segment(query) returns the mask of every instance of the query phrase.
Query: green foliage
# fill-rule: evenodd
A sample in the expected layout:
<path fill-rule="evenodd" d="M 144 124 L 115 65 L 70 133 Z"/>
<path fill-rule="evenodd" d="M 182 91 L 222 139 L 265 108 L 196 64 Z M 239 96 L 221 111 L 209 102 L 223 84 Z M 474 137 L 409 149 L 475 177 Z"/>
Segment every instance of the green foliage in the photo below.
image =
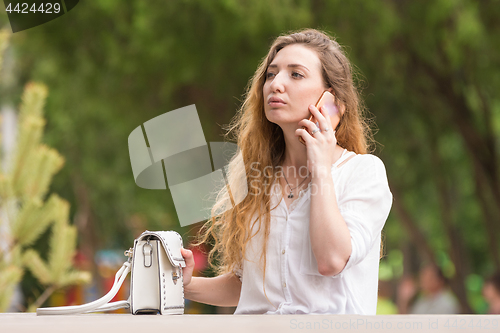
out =
<path fill-rule="evenodd" d="M 72 270 L 72 261 L 75 254 L 77 239 L 76 228 L 69 225 L 69 203 L 54 194 L 45 200 L 53 175 L 62 167 L 64 160 L 54 149 L 40 143 L 45 122 L 43 118 L 43 108 L 47 94 L 47 88 L 42 84 L 30 83 L 26 87 L 23 95 L 19 120 L 17 148 L 13 164 L 7 168 L 7 173 L 0 173 L 0 210 L 3 214 L 1 223 L 8 226 L 7 237 L 3 241 L 0 257 L 0 311 L 4 311 L 9 306 L 11 297 L 15 287 L 22 279 L 25 268 L 28 268 L 46 289 L 42 296 L 30 306 L 30 310 L 40 306 L 51 293 L 57 289 L 70 285 L 90 282 L 90 273 Z M 32 245 L 50 226 L 52 231 L 48 261 L 46 264 Z"/>
<path fill-rule="evenodd" d="M 7 265 L 4 263 L 0 263 L 0 299 L 0 310 L 6 309 L 9 307 L 11 300 L 13 294 L 16 286 L 21 280 L 23 275 L 23 269 L 15 265 Z"/>
<path fill-rule="evenodd" d="M 379 270 L 379 279 L 385 281 L 390 280 L 394 280 L 402 277 L 403 273 L 403 253 L 397 249 L 392 249 L 387 255 L 387 256 L 381 259 Z"/>
<path fill-rule="evenodd" d="M 68 225 L 62 220 L 55 222 L 52 229 L 53 233 L 50 242 L 50 249 L 48 262 L 45 262 L 36 251 L 30 249 L 25 252 L 22 260 L 24 264 L 41 283 L 45 285 L 51 285 L 59 288 L 71 285 L 89 282 L 90 276 L 88 272 L 83 272 L 72 270 L 72 260 L 74 256 L 74 250 L 76 246 L 76 228 Z"/>

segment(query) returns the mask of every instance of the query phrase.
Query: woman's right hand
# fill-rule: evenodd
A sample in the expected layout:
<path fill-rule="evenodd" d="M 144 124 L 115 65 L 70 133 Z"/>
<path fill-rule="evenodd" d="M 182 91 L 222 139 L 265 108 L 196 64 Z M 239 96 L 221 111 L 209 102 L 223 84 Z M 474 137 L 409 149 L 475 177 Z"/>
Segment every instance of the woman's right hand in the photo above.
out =
<path fill-rule="evenodd" d="M 186 266 L 182 270 L 183 275 L 184 295 L 185 298 L 196 302 L 225 307 L 232 307 L 237 306 L 241 292 L 241 281 L 232 273 L 228 273 L 214 277 L 192 277 L 195 265 L 193 251 L 181 248 L 181 255 L 184 257 Z"/>
<path fill-rule="evenodd" d="M 181 248 L 181 254 L 185 260 L 186 266 L 187 267 L 182 268 L 183 278 L 183 284 L 185 288 L 191 281 L 193 272 L 195 265 L 194 257 L 192 251 L 187 249 Z"/>

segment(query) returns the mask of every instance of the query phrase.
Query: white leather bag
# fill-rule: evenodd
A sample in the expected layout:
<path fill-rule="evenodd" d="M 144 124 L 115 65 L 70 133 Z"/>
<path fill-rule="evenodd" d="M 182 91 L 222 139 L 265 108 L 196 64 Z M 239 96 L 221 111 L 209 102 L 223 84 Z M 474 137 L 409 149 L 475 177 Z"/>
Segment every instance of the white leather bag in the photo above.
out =
<path fill-rule="evenodd" d="M 115 275 L 115 280 L 112 288 L 105 296 L 93 302 L 82 305 L 46 308 L 37 308 L 37 315 L 58 315 L 108 311 L 123 308 L 130 309 L 131 314 L 184 314 L 184 295 L 182 269 L 186 264 L 181 254 L 182 242 L 181 236 L 176 231 L 161 231 L 157 232 L 145 231 L 134 242 L 134 247 L 124 252 L 129 258 Z M 117 293 L 130 271 L 131 271 L 130 295 L 129 300 L 108 303 Z"/>

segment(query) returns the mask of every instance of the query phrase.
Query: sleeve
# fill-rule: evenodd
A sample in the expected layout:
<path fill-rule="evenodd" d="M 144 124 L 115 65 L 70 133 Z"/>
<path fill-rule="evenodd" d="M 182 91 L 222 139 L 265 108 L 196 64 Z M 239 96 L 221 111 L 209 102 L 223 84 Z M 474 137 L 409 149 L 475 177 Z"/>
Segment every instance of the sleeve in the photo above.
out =
<path fill-rule="evenodd" d="M 340 212 L 343 217 L 350 232 L 352 251 L 347 263 L 343 270 L 333 277 L 338 277 L 345 271 L 351 267 L 361 262 L 368 254 L 373 245 L 379 240 L 381 231 L 388 217 L 392 204 L 392 194 L 389 188 L 385 167 L 382 161 L 377 157 L 373 155 L 361 155 L 362 160 L 355 166 L 348 178 L 341 196 L 337 199 Z"/>

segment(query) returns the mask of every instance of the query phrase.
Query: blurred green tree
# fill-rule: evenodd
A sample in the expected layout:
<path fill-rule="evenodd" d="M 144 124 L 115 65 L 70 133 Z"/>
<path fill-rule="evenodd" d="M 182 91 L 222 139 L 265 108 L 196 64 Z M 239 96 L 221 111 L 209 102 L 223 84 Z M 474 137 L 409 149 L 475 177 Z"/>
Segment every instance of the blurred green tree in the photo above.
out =
<path fill-rule="evenodd" d="M 0 313 L 9 307 L 15 287 L 21 282 L 26 267 L 46 289 L 28 309 L 32 311 L 41 305 L 56 289 L 75 284 L 90 282 L 90 274 L 72 269 L 73 257 L 75 253 L 77 239 L 76 228 L 69 225 L 69 204 L 54 193 L 46 200 L 52 177 L 62 166 L 65 160 L 53 149 L 40 143 L 45 122 L 42 116 L 43 108 L 47 94 L 47 88 L 42 84 L 29 83 L 24 91 L 19 117 L 17 144 L 14 157 L 10 159 L 3 150 L 0 155 L 0 163 L 6 168 L 0 172 L 0 225 L 1 229 L 0 246 Z M 32 245 L 50 226 L 52 231 L 48 256 L 39 254 Z M 0 51 L 5 49 L 7 33 L 0 31 Z M 12 166 L 3 162 L 5 158 L 12 162 Z M 41 257 L 48 257 L 47 261 Z"/>

